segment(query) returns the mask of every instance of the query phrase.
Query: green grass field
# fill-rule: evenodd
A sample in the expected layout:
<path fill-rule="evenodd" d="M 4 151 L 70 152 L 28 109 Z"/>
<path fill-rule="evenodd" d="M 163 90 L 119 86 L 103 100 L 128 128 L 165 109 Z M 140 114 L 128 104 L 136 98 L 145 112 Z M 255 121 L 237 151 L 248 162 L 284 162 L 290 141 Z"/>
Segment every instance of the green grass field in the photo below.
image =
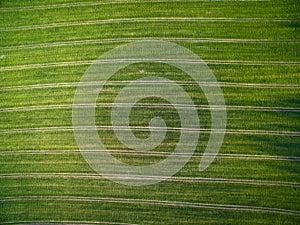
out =
<path fill-rule="evenodd" d="M 0 66 L 0 224 L 300 224 L 300 31 L 300 4 L 297 0 L 117 0 L 0 0 L 1 31 Z M 126 43 L 149 39 L 173 42 L 190 50 L 206 62 L 218 81 L 226 101 L 227 115 L 227 129 L 223 143 L 218 155 L 207 170 L 200 172 L 198 166 L 207 145 L 211 129 L 211 114 L 207 100 L 201 88 L 184 72 L 172 66 L 161 63 L 137 63 L 120 70 L 107 81 L 98 97 L 95 118 L 99 136 L 106 147 L 117 160 L 134 165 L 149 165 L 166 159 L 176 146 L 181 132 L 170 129 L 162 143 L 150 152 L 136 152 L 119 141 L 112 129 L 111 116 L 112 105 L 117 94 L 131 81 L 148 76 L 159 76 L 177 82 L 193 100 L 198 114 L 202 131 L 194 154 L 186 165 L 171 178 L 153 185 L 137 187 L 118 184 L 104 178 L 92 169 L 79 151 L 74 134 L 72 120 L 72 106 L 78 82 L 93 61 L 109 50 Z M 130 113 L 130 125 L 136 128 L 133 133 L 141 139 L 149 137 L 150 131 L 146 129 L 152 117 L 161 116 L 170 128 L 180 128 L 180 119 L 174 107 L 164 100 L 152 97 L 142 99 Z"/>

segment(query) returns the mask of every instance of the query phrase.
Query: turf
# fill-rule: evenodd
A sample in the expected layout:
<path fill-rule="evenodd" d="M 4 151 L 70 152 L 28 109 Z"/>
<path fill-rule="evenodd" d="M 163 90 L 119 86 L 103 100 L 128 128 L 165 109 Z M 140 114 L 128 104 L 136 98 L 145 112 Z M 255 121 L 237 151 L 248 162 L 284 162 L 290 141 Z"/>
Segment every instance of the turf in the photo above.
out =
<path fill-rule="evenodd" d="M 54 0 L 2 0 L 0 4 L 1 23 L 0 80 L 0 223 L 68 224 L 72 223 L 133 224 L 300 224 L 299 186 L 300 124 L 299 4 L 297 0 L 243 1 L 184 1 L 140 0 L 130 1 Z M 206 171 L 200 173 L 198 166 L 209 139 L 211 115 L 205 95 L 187 74 L 177 68 L 161 63 L 139 63 L 131 65 L 114 74 L 105 85 L 97 100 L 95 124 L 99 127 L 98 134 L 105 146 L 117 160 L 134 165 L 149 165 L 162 161 L 173 151 L 181 133 L 170 129 L 162 143 L 149 153 L 134 152 L 118 140 L 114 132 L 100 126 L 111 126 L 111 107 L 117 94 L 132 80 L 154 75 L 170 79 L 181 85 L 196 105 L 201 129 L 208 129 L 201 133 L 194 155 L 184 167 L 170 179 L 154 185 L 135 187 L 118 184 L 97 175 L 80 154 L 72 128 L 72 107 L 76 86 L 92 61 L 108 51 L 122 44 L 145 39 L 161 39 L 173 42 L 189 49 L 206 62 L 216 77 L 223 92 L 227 108 L 227 132 L 218 156 Z M 179 116 L 173 107 L 166 107 L 170 102 L 153 97 L 140 100 L 140 107 L 133 108 L 130 115 L 130 126 L 147 127 L 152 117 L 161 116 L 168 127 L 177 128 L 181 126 Z M 133 132 L 139 139 L 150 136 L 150 130 L 138 129 Z M 139 84 L 136 88 L 145 88 L 145 84 Z"/>

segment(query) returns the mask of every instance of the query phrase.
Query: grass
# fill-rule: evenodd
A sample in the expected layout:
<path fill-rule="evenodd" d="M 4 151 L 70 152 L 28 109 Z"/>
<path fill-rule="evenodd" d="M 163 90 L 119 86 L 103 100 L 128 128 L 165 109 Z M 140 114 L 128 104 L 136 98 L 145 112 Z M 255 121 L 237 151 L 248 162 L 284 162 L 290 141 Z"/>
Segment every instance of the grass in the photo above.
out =
<path fill-rule="evenodd" d="M 256 89 L 251 88 L 229 87 L 223 87 L 222 89 L 227 105 L 261 106 L 272 107 L 299 107 L 299 102 L 296 100 L 299 99 L 299 92 L 297 88 L 277 88 L 259 89 L 259 93 Z M 12 90 L 6 91 L 1 94 L 6 101 L 0 102 L 0 106 L 3 108 L 23 106 L 41 105 L 62 104 L 72 104 L 74 95 L 77 87 L 57 87 L 57 88 L 22 90 Z M 194 93 L 194 99 L 196 99 L 196 104 L 202 104 L 206 102 L 204 96 L 198 93 Z M 110 93 L 113 95 L 117 94 L 118 87 L 108 88 L 104 93 L 106 94 Z M 111 96 L 106 95 L 101 98 L 103 104 L 111 102 Z M 186 87 L 192 92 L 193 87 Z M 273 90 L 280 90 L 280 92 L 276 91 Z"/>
<path fill-rule="evenodd" d="M 255 57 L 255 61 L 275 61 L 292 62 L 297 60 L 297 50 L 300 46 L 300 43 L 291 43 L 287 45 L 286 43 L 206 43 L 208 42 L 200 43 L 188 43 L 178 42 L 179 44 L 188 48 L 198 55 L 204 60 L 229 60 L 250 61 Z M 1 60 L 0 65 L 10 66 L 32 64 L 73 61 L 86 60 L 95 60 L 102 54 L 121 44 L 119 43 L 111 43 L 113 44 L 98 45 L 79 45 L 55 47 L 51 47 L 30 49 L 12 50 L 4 51 L 0 54 L 5 55 L 7 51 L 8 53 L 7 57 Z"/>
<path fill-rule="evenodd" d="M 257 180 L 263 180 L 292 182 L 296 182 L 299 178 L 297 171 L 299 171 L 299 163 L 292 161 L 270 161 L 239 159 L 216 159 L 211 166 L 204 172 L 197 171 L 200 159 L 198 158 L 192 158 L 190 162 L 176 175 L 182 177 L 207 177 L 236 179 Z M 80 154 L 58 155 L 36 154 L 5 155 L 1 157 L 1 170 L 3 174 L 16 173 L 30 173 L 33 171 L 35 173 L 93 173 L 93 170 L 89 167 Z M 119 157 L 123 162 L 130 163 L 134 165 L 143 165 L 143 159 L 146 162 L 150 161 L 158 162 L 157 157 L 143 157 L 128 155 L 123 155 Z M 119 174 L 123 174 L 121 170 Z"/>
<path fill-rule="evenodd" d="M 270 223 L 281 224 L 291 224 L 292 216 L 282 215 L 276 215 L 270 218 L 269 213 L 262 213 L 258 215 L 254 213 L 226 211 L 219 212 L 214 209 L 197 209 L 191 210 L 185 207 L 168 207 L 167 211 L 164 207 L 155 205 L 153 206 L 145 206 L 137 204 L 133 205 L 124 204 L 102 203 L 59 201 L 51 201 L 18 201 L 18 203 L 6 203 L 7 209 L 14 208 L 14 212 L 7 211 L 3 214 L 5 221 L 20 215 L 19 220 L 32 221 L 62 221 L 62 219 L 66 221 L 88 221 L 118 222 L 127 221 L 130 223 L 143 220 L 146 224 L 157 224 L 157 221 L 163 221 L 170 224 L 175 223 L 202 224 L 218 224 L 235 223 L 252 224 L 254 221 L 260 224 L 266 224 Z M 25 203 L 30 209 L 31 207 L 33 213 L 29 213 L 26 207 L 24 208 Z M 54 214 L 49 218 L 49 212 Z M 110 210 L 113 208 L 115 209 L 114 211 Z M 136 208 L 136 210 L 132 210 L 132 208 Z M 111 218 L 115 219 L 112 221 Z M 225 223 L 224 220 L 228 221 Z"/>
<path fill-rule="evenodd" d="M 214 18 L 216 17 L 225 18 L 293 18 L 298 16 L 299 14 L 296 7 L 292 4 L 286 4 L 286 1 L 260 2 L 251 1 L 247 2 L 221 1 L 217 4 L 213 1 L 204 1 L 200 3 L 196 1 L 188 2 L 156 2 L 154 5 L 153 2 L 143 2 L 135 1 L 135 2 L 124 4 L 123 3 L 102 5 L 73 7 L 71 11 L 68 7 L 62 8 L 51 8 L 39 10 L 27 10 L 2 12 L 5 27 L 9 27 L 29 25 L 79 21 L 111 19 L 122 18 L 136 18 L 171 17 L 197 17 Z M 17 20 L 10 20 L 13 16 Z M 276 3 L 276 7 L 272 5 Z M 113 14 L 109 13 L 113 10 Z M 51 3 L 56 3 L 52 1 Z M 8 2 L 3 2 L 4 4 Z"/>
<path fill-rule="evenodd" d="M 296 66 L 275 66 L 265 65 L 261 66 L 245 65 L 210 65 L 210 68 L 219 82 L 253 83 L 280 84 L 299 84 L 300 81 L 298 75 L 299 68 Z M 0 71 L 1 87 L 9 87 L 13 85 L 16 86 L 28 85 L 43 84 L 53 83 L 70 82 L 79 82 L 82 75 L 88 67 L 88 65 L 79 65 L 77 66 L 56 67 L 48 68 L 41 68 L 21 70 L 11 71 Z"/>
<path fill-rule="evenodd" d="M 292 187 L 259 187 L 245 184 L 241 185 L 235 184 L 224 184 L 220 183 L 217 188 L 215 183 L 204 182 L 202 183 L 175 183 L 166 181 L 155 186 L 151 186 L 140 188 L 121 186 L 115 184 L 108 181 L 90 178 L 65 178 L 61 177 L 51 178 L 45 178 L 41 177 L 37 181 L 33 182 L 32 178 L 22 178 L 18 179 L 12 178 L 1 179 L 1 184 L 5 185 L 5 193 L 2 195 L 8 197 L 12 195 L 25 196 L 30 196 L 35 191 L 44 196 L 53 196 L 60 192 L 62 196 L 102 197 L 146 199 L 150 199 L 154 200 L 158 197 L 163 200 L 172 201 L 184 201 L 197 202 L 201 200 L 204 202 L 214 201 L 220 204 L 224 204 L 235 201 L 239 205 L 250 205 L 251 202 L 257 199 L 258 205 L 262 207 L 270 206 L 276 207 L 276 204 L 283 202 L 285 208 L 292 210 L 296 209 L 295 205 L 298 201 L 290 198 L 290 194 L 300 194 Z M 20 188 L 22 182 L 27 188 Z M 290 202 L 284 201 L 285 198 L 291 199 Z M 224 196 L 223 191 L 227 191 L 228 195 Z M 273 196 L 269 195 L 269 192 L 274 192 Z M 184 193 L 180 190 L 186 190 Z M 69 188 L 62 188 L 64 187 L 71 187 Z"/>
<path fill-rule="evenodd" d="M 286 137 L 278 136 L 264 135 L 226 134 L 220 153 L 229 154 L 271 155 L 276 156 L 299 156 L 299 137 Z M 69 150 L 73 150 L 78 148 L 72 131 L 51 131 L 47 132 L 29 132 L 24 135 L 24 133 L 6 134 L 0 134 L 2 140 L 1 150 L 4 151 L 27 150 L 62 150 L 60 149 Z M 199 147 L 203 152 L 203 150 L 207 142 L 199 142 Z M 114 143 L 108 146 L 111 149 L 116 148 Z M 16 138 L 18 142 L 16 145 Z"/>
<path fill-rule="evenodd" d="M 198 172 L 199 163 L 210 136 L 206 131 L 200 134 L 195 154 L 175 176 L 181 178 L 207 178 L 213 180 L 191 181 L 167 180 L 151 186 L 135 187 L 121 185 L 97 176 L 88 176 L 96 174 L 80 153 L 72 130 L 63 130 L 59 128 L 72 126 L 72 105 L 77 84 L 89 65 L 79 62 L 75 65 L 31 68 L 19 68 L 15 66 L 94 60 L 107 51 L 135 39 L 162 38 L 172 41 L 191 50 L 207 62 L 221 86 L 227 106 L 227 130 L 232 131 L 245 130 L 299 132 L 300 85 L 299 78 L 299 6 L 296 0 L 244 1 L 135 1 L 104 4 L 92 4 L 93 0 L 81 0 L 79 5 L 74 5 L 80 0 L 34 0 L 28 1 L 4 0 L 0 3 L 1 23 L 0 80 L 0 223 L 11 222 L 46 224 L 51 223 L 68 223 L 67 221 L 89 222 L 151 224 L 300 224 L 299 187 L 299 173 L 300 141 L 299 136 L 282 136 L 262 134 L 226 133 L 219 155 L 205 172 Z M 191 82 L 191 78 L 177 68 L 157 63 L 138 63 L 127 67 L 112 76 L 97 99 L 97 104 L 108 103 L 107 107 L 96 109 L 96 124 L 100 126 L 110 126 L 111 103 L 125 85 L 117 81 L 130 81 L 150 75 L 157 75 L 179 82 Z M 149 165 L 165 159 L 165 155 L 132 154 L 116 137 L 113 131 L 104 129 L 97 131 L 104 144 L 118 160 L 134 165 Z M 174 108 L 133 108 L 130 115 L 130 126 L 147 126 L 153 116 L 162 116 L 169 127 L 180 127 L 180 119 Z M 210 111 L 204 108 L 209 104 L 198 85 L 181 85 L 196 104 L 202 106 L 197 110 L 202 128 L 210 129 Z M 116 22 L 109 19 L 142 18 L 148 19 L 161 18 L 232 18 L 236 21 L 136 21 Z M 179 138 L 180 132 L 168 132 L 162 144 L 151 152 L 172 152 Z M 280 214 L 274 211 L 264 212 L 253 211 L 252 206 L 296 211 L 296 215 Z M 245 206 L 251 207 L 241 211 L 216 208 L 210 208 L 205 204 Z M 140 103 L 169 103 L 156 98 L 145 98 Z M 149 136 L 149 131 L 133 131 L 137 137 L 144 138 Z M 200 203 L 205 208 L 191 207 L 177 202 Z M 41 24 L 41 28 L 25 29 L 21 27 Z M 159 202 L 143 204 L 136 200 L 155 200 Z M 94 20 L 108 20 L 103 23 L 84 24 Z M 45 27 L 46 24 L 66 23 L 56 27 Z M 44 130 L 32 131 L 27 128 L 44 128 Z M 64 105 L 60 109 L 51 105 Z M 106 198 L 115 198 L 113 203 Z M 82 23 L 73 26 L 73 22 Z M 16 129 L 25 129 L 16 133 Z M 237 64 L 229 63 L 237 60 Z"/>
<path fill-rule="evenodd" d="M 197 21 L 193 22 L 131 22 L 89 25 L 79 26 L 69 26 L 41 29 L 27 30 L 25 33 L 23 30 L 13 31 L 7 31 L 2 34 L 2 47 L 9 46 L 50 42 L 73 41 L 95 39 L 124 38 L 195 38 L 223 38 L 256 39 L 268 39 L 272 40 L 289 39 L 295 39 L 300 38 L 295 31 L 295 29 L 298 25 L 293 22 L 248 22 L 244 23 L 238 22 L 202 22 Z M 161 29 L 163 27 L 166 29 Z"/>
<path fill-rule="evenodd" d="M 298 112 L 284 112 L 242 111 L 227 111 L 227 128 L 241 130 L 245 129 L 254 130 L 267 130 L 290 131 L 297 131 L 297 124 L 299 124 L 299 119 Z M 4 130 L 8 129 L 29 128 L 54 127 L 61 126 L 72 126 L 72 109 L 45 109 L 47 110 L 11 112 L 2 112 L 0 120 L 0 128 Z M 163 116 L 168 121 L 169 118 L 169 127 L 180 127 L 178 115 L 175 110 L 165 110 L 163 111 L 159 108 L 148 109 L 146 113 L 143 108 L 136 108 L 132 110 L 132 116 L 130 122 L 132 126 L 148 126 L 149 118 L 153 118 L 155 116 Z M 111 107 L 100 107 L 97 111 L 96 117 L 99 117 L 96 124 L 99 126 L 111 126 L 110 115 L 111 111 Z M 210 114 L 208 109 L 199 109 L 198 114 L 201 119 L 200 123 L 201 128 L 210 128 Z M 14 123 L 14 121 L 18 121 L 18 123 Z"/>

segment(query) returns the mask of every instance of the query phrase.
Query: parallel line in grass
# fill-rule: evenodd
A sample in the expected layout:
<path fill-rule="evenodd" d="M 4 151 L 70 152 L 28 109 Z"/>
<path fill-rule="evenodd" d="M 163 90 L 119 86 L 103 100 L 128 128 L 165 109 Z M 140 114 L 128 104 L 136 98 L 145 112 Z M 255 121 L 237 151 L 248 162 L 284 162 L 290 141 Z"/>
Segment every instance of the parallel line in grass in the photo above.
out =
<path fill-rule="evenodd" d="M 300 157 L 294 156 L 285 156 L 263 155 L 239 154 L 219 154 L 215 155 L 195 153 L 192 156 L 192 158 L 196 158 L 213 157 L 224 159 L 236 159 L 259 160 L 283 161 L 300 161 Z M 60 155 L 77 154 L 81 154 L 82 152 L 87 153 L 107 153 L 108 150 L 17 150 L 13 151 L 0 151 L 0 155 L 4 156 L 7 155 Z M 143 152 L 132 150 L 117 150 L 113 149 L 115 150 L 110 150 L 110 153 L 120 155 L 146 156 L 167 156 L 171 154 L 182 157 L 191 157 L 191 155 L 186 153 L 164 152 Z"/>
<path fill-rule="evenodd" d="M 251 130 L 229 129 L 215 129 L 193 128 L 171 127 L 164 128 L 166 127 L 154 127 L 132 126 L 130 127 L 124 126 L 75 126 L 77 127 L 70 126 L 54 126 L 50 127 L 26 128 L 20 128 L 12 129 L 0 130 L 0 134 L 14 134 L 19 133 L 38 132 L 42 132 L 65 131 L 75 131 L 73 130 L 81 131 L 104 130 L 102 131 L 115 130 L 126 131 L 130 131 L 134 130 L 143 132 L 144 131 L 148 132 L 149 130 L 157 132 L 165 132 L 167 128 L 167 132 L 196 132 L 220 134 L 237 134 L 256 135 L 260 135 L 283 136 L 288 136 L 295 137 L 300 136 L 300 132 L 289 131 L 259 130 Z"/>
<path fill-rule="evenodd" d="M 26 26 L 6 27 L 1 27 L 0 30 L 1 32 L 12 31 L 20 31 L 39 29 L 55 28 L 64 27 L 76 26 L 91 25 L 103 24 L 122 23 L 148 22 L 244 22 L 285 22 L 300 21 L 296 18 L 206 18 L 172 17 L 150 17 L 148 18 L 120 18 L 116 19 L 96 20 L 91 20 L 76 22 L 66 22 L 47 24 L 42 24 Z"/>
<path fill-rule="evenodd" d="M 252 111 L 275 112 L 300 112 L 300 108 L 284 107 L 274 107 L 252 106 L 240 106 L 226 105 L 226 109 L 224 106 L 212 105 L 200 105 L 178 104 L 166 104 L 152 103 L 154 104 L 137 103 L 132 106 L 132 105 L 124 103 L 114 103 L 116 104 L 110 103 L 104 103 L 100 104 L 96 104 L 96 108 L 124 107 L 145 108 L 174 108 L 172 107 L 181 108 L 195 108 L 203 110 L 219 110 L 242 111 Z M 0 108 L 0 112 L 12 112 L 35 111 L 48 110 L 63 109 L 72 109 L 72 107 L 80 108 L 84 108 L 95 107 L 91 104 L 81 104 L 83 105 L 75 104 L 59 104 L 57 105 L 51 105 L 29 106 L 20 107 L 6 108 Z"/>
<path fill-rule="evenodd" d="M 103 85 L 118 86 L 126 84 L 146 85 L 153 84 L 158 84 L 175 85 L 171 83 L 166 81 L 158 81 L 152 80 L 146 81 L 132 80 L 119 80 L 117 81 L 105 81 L 83 82 L 70 82 L 56 83 L 38 84 L 28 85 L 16 86 L 12 86 L 0 87 L 0 91 L 9 91 L 38 89 L 51 88 L 69 87 L 96 86 Z M 178 84 L 185 86 L 195 85 L 206 86 L 212 86 L 231 87 L 254 88 L 300 88 L 300 84 L 271 84 L 255 83 L 251 83 L 217 82 L 190 82 L 186 81 L 172 80 Z"/>
<path fill-rule="evenodd" d="M 86 197 L 76 196 L 16 196 L 10 197 L 0 198 L 1 203 L 2 202 L 29 201 L 69 201 L 74 202 L 78 201 L 79 202 L 102 202 L 123 204 L 146 205 L 156 205 L 168 207 L 177 207 L 200 208 L 220 210 L 241 211 L 257 212 L 261 213 L 282 214 L 294 216 L 300 216 L 300 211 L 283 209 L 279 208 L 264 207 L 245 205 L 235 205 L 219 204 L 192 202 L 171 201 L 161 200 L 134 199 L 130 198 L 111 198 L 113 197 L 105 198 Z"/>
<path fill-rule="evenodd" d="M 300 43 L 300 40 L 286 39 L 277 40 L 267 39 L 244 39 L 222 38 L 173 38 L 157 37 L 155 38 L 123 38 L 101 39 L 96 39 L 72 41 L 60 42 L 43 43 L 13 46 L 0 47 L 0 50 L 7 50 L 30 49 L 40 48 L 55 47 L 65 46 L 82 45 L 101 44 L 106 43 L 117 43 L 128 42 L 148 40 L 161 40 L 168 41 L 185 42 L 189 42 L 202 43 L 200 42 L 208 43 L 206 42 L 215 43 L 254 43 L 261 44 L 259 43 L 282 44 L 295 44 Z"/>
<path fill-rule="evenodd" d="M 173 177 L 158 176 L 136 175 L 131 175 L 129 176 L 125 174 L 105 174 L 81 173 L 11 173 L 9 174 L 0 174 L 0 179 L 5 179 L 10 178 L 15 179 L 34 178 L 38 179 L 39 178 L 63 178 L 86 179 L 106 179 L 105 177 L 109 177 L 114 179 L 127 180 L 166 180 L 170 182 L 182 182 L 189 183 L 193 182 L 208 183 L 214 183 L 235 184 L 255 185 L 260 186 L 272 186 L 289 187 L 300 188 L 300 182 L 288 182 L 280 181 L 260 180 L 238 179 L 223 178 L 203 177 L 177 177 L 173 176 Z"/>
<path fill-rule="evenodd" d="M 33 220 L 29 221 L 18 221 L 2 222 L 1 220 L 1 224 L 62 224 L 66 225 L 75 224 L 87 224 L 85 225 L 92 224 L 97 224 L 116 225 L 137 225 L 139 224 L 127 223 L 118 222 L 100 221 L 91 221 L 67 220 Z"/>
<path fill-rule="evenodd" d="M 100 64 L 129 62 L 127 63 L 149 62 L 154 62 L 169 63 L 173 62 L 190 63 L 207 64 L 218 65 L 222 64 L 233 65 L 242 65 L 273 66 L 299 66 L 300 62 L 284 61 L 256 61 L 234 60 L 209 60 L 199 61 L 193 60 L 171 59 L 163 59 L 165 60 L 159 59 L 122 59 L 124 60 L 118 59 L 120 60 L 112 60 L 102 61 L 96 60 L 83 60 L 75 61 L 61 62 L 57 62 L 37 64 L 33 64 L 14 66 L 4 66 L 0 67 L 0 71 L 12 71 L 28 69 L 45 68 L 59 67 L 63 67 L 83 65 Z"/>
<path fill-rule="evenodd" d="M 228 2 L 232 1 L 239 2 L 265 2 L 270 0 L 134 0 L 126 1 L 122 0 L 118 1 L 114 0 L 115 1 L 103 2 L 85 2 L 67 3 L 55 4 L 39 6 L 26 6 L 2 8 L 0 8 L 0 12 L 12 11 L 25 10 L 36 10 L 47 9 L 60 8 L 73 7 L 90 6 L 103 5 L 127 3 L 142 3 L 153 2 L 151 3 L 160 2 Z"/>

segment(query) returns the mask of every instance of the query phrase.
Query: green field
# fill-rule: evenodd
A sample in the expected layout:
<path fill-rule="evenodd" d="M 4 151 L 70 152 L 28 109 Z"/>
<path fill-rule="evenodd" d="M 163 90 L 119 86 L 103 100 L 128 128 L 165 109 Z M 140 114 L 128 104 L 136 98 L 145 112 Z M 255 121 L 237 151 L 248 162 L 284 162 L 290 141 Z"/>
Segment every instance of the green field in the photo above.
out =
<path fill-rule="evenodd" d="M 300 224 L 300 31 L 300 4 L 298 0 L 109 0 L 0 0 L 1 31 L 0 62 L 0 224 Z M 143 166 L 157 163 L 167 158 L 176 146 L 180 137 L 180 118 L 174 107 L 167 101 L 154 97 L 143 98 L 130 111 L 130 126 L 135 127 L 133 132 L 136 137 L 143 139 L 151 135 L 148 127 L 151 119 L 158 116 L 163 118 L 169 129 L 162 143 L 150 152 L 134 151 L 119 140 L 112 129 L 111 114 L 114 100 L 120 91 L 132 81 L 149 76 L 157 76 L 175 81 L 193 100 L 199 118 L 201 131 L 195 153 L 184 167 L 172 177 L 157 184 L 139 187 L 122 185 L 104 178 L 91 168 L 79 150 L 73 130 L 72 115 L 72 106 L 78 83 L 93 61 L 106 52 L 124 44 L 143 40 L 161 40 L 175 43 L 192 51 L 205 61 L 218 81 L 226 102 L 227 130 L 219 153 L 206 171 L 199 171 L 198 167 L 212 132 L 211 113 L 205 94 L 189 75 L 174 66 L 157 62 L 142 62 L 127 66 L 109 78 L 98 97 L 95 118 L 99 136 L 107 150 L 117 159 L 128 164 Z M 159 177 L 140 177 L 136 179 L 158 179 Z M 141 89 L 147 86 L 137 84 L 137 88 Z"/>

